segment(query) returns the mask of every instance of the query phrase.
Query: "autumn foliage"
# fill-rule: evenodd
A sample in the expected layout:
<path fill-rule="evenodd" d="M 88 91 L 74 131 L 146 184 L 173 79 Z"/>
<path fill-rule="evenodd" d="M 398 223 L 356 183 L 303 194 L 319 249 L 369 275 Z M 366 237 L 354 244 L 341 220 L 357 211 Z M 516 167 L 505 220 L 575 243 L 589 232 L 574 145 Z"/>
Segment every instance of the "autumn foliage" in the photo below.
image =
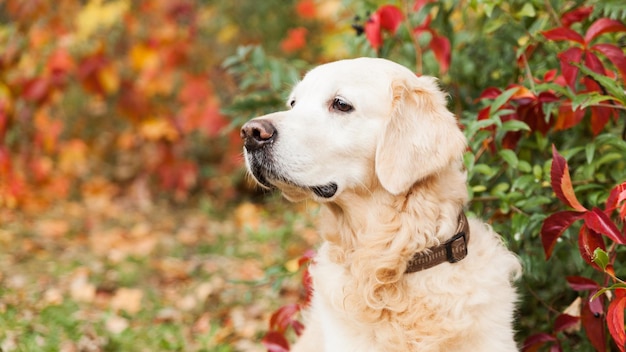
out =
<path fill-rule="evenodd" d="M 624 350 L 626 227 L 626 96 L 625 13 L 620 1 L 514 1 L 397 0 L 355 1 L 320 0 L 208 2 L 184 0 L 94 0 L 84 1 L 0 0 L 0 217 L 0 244 L 19 249 L 8 256 L 17 260 L 59 245 L 80 252 L 85 239 L 97 258 L 109 258 L 97 249 L 129 254 L 150 247 L 149 255 L 170 237 L 137 230 L 102 231 L 101 224 L 125 214 L 117 200 L 130 200 L 144 210 L 161 198 L 181 204 L 192 200 L 209 199 L 208 204 L 235 204 L 235 210 L 207 227 L 208 239 L 232 235 L 227 230 L 232 224 L 239 239 L 237 250 L 220 248 L 221 239 L 204 245 L 214 251 L 275 254 L 273 240 L 285 247 L 311 234 L 301 226 L 291 231 L 277 225 L 264 232 L 259 224 L 262 206 L 244 201 L 253 190 L 243 187 L 238 127 L 247 119 L 284 108 L 284 94 L 311 66 L 336 59 L 374 55 L 394 60 L 421 74 L 437 76 L 469 142 L 465 158 L 471 199 L 468 211 L 489 222 L 524 264 L 516 337 L 524 351 Z M 271 301 L 278 310 L 255 313 L 265 330 L 246 332 L 260 350 L 286 351 L 304 327 L 300 312 L 307 306 L 312 288 L 305 269 L 313 253 L 296 246 L 285 253 L 293 267 L 278 270 L 264 258 L 244 275 L 229 273 L 257 288 L 275 289 Z M 137 308 L 137 289 L 93 284 L 82 267 L 70 279 L 77 282 L 76 301 L 87 291 L 92 303 L 103 296 L 114 313 Z M 68 221 L 41 221 L 34 240 L 7 230 L 9 223 L 19 223 L 22 213 L 34 214 L 77 199 L 79 204 L 75 241 Z M 239 338 L 230 334 L 239 314 L 211 308 L 191 319 L 189 337 L 219 331 L 214 341 L 229 343 Z M 166 282 L 190 280 L 188 271 L 172 270 L 171 260 L 155 260 L 153 264 Z M 202 241 L 190 240 L 186 225 L 175 231 L 177 241 L 197 248 Z M 154 211 L 134 218 L 141 224 L 167 220 Z M 295 274 L 301 287 L 286 289 L 279 277 Z M 21 306 L 0 302 L 0 314 Z M 245 236 L 271 239 L 258 244 Z M 229 286 L 232 276 L 215 287 Z M 0 270 L 0 284 L 9 281 Z M 106 211 L 99 204 L 116 204 Z"/>
<path fill-rule="evenodd" d="M 222 133 L 228 122 L 220 112 L 220 103 L 213 84 L 213 67 L 199 59 L 208 52 L 199 33 L 202 29 L 202 8 L 188 1 L 91 1 L 84 6 L 74 1 L 9 1 L 4 5 L 12 21 L 1 38 L 3 50 L 0 59 L 0 157 L 0 206 L 43 206 L 52 199 L 66 198 L 72 193 L 97 191 L 94 182 L 110 182 L 150 194 L 156 190 L 165 190 L 182 200 L 193 190 L 201 186 L 217 192 L 210 180 L 202 177 L 199 162 L 203 156 L 219 157 L 212 166 L 228 171 L 237 165 L 234 137 L 230 142 Z M 198 143 L 205 143 L 209 151 L 199 155 L 196 151 Z M 227 140 L 219 148 L 210 140 Z M 133 16 L 137 13 L 149 13 L 149 16 Z"/>

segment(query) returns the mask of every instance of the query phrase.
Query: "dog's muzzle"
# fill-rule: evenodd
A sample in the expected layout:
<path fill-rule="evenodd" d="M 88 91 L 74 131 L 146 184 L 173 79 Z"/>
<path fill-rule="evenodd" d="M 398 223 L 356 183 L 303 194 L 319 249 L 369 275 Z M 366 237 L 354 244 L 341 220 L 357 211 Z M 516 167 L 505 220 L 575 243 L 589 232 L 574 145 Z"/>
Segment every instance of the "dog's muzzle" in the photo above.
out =
<path fill-rule="evenodd" d="M 261 119 L 255 119 L 244 124 L 240 132 L 241 137 L 244 142 L 248 164 L 250 171 L 258 183 L 266 187 L 271 188 L 276 187 L 271 181 L 276 181 L 280 183 L 285 183 L 303 189 L 308 189 L 321 198 L 330 198 L 334 196 L 338 189 L 337 183 L 331 182 L 323 185 L 309 186 L 305 186 L 291 180 L 285 175 L 281 174 L 273 164 L 272 154 L 269 148 L 277 140 L 278 132 L 274 125 L 269 121 Z"/>

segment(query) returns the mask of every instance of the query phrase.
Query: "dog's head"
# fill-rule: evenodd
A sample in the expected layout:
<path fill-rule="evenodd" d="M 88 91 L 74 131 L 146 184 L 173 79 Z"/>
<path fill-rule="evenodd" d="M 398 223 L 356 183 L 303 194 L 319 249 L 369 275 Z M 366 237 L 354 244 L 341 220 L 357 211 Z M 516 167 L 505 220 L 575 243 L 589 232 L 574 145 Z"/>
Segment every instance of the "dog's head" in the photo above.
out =
<path fill-rule="evenodd" d="M 434 78 L 425 76 L 419 77 L 404 67 L 384 59 L 360 58 L 334 62 L 320 66 L 310 71 L 294 89 L 287 102 L 289 109 L 253 119 L 242 127 L 241 134 L 245 146 L 244 153 L 247 167 L 257 182 L 265 187 L 280 189 L 286 198 L 295 201 L 311 197 L 321 201 L 334 200 L 347 190 L 369 189 L 378 185 L 395 195 L 408 191 L 413 184 L 441 170 L 460 159 L 465 146 L 465 139 L 452 114 L 447 110 L 445 95 L 440 91 Z"/>

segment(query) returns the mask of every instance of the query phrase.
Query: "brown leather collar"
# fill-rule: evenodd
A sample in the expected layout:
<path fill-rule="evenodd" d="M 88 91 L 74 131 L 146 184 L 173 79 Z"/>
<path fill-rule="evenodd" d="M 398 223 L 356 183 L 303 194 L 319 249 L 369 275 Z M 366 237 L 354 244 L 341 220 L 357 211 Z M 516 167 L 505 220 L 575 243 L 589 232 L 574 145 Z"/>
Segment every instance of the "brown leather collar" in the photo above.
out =
<path fill-rule="evenodd" d="M 467 248 L 470 237 L 468 221 L 464 213 L 461 212 L 458 219 L 459 223 L 455 235 L 450 239 L 444 243 L 417 253 L 409 260 L 405 273 L 412 273 L 430 268 L 445 262 L 455 263 L 465 258 L 468 252 Z"/>

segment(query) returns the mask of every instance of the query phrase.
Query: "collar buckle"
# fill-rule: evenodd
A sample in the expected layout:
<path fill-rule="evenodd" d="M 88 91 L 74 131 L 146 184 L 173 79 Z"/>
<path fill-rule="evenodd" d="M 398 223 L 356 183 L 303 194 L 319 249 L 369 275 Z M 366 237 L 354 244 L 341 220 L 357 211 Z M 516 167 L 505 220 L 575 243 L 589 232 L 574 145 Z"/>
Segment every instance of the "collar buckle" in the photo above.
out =
<path fill-rule="evenodd" d="M 445 243 L 446 255 L 447 261 L 450 263 L 455 263 L 460 261 L 466 257 L 468 253 L 467 244 L 467 239 L 465 231 L 458 233 Z"/>

